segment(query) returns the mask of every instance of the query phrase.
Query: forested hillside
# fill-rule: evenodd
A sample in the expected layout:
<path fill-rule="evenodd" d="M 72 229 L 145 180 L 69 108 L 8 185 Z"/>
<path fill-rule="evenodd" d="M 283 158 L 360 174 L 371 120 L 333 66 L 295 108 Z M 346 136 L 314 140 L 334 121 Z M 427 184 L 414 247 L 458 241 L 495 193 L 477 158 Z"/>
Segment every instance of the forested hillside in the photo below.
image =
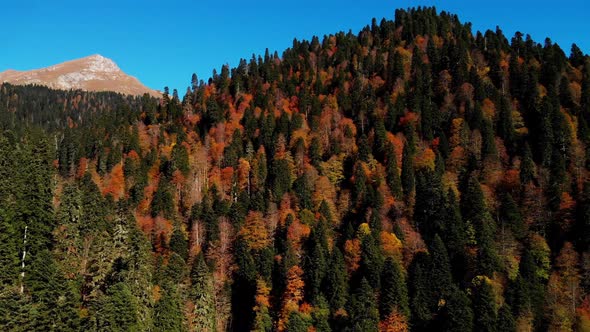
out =
<path fill-rule="evenodd" d="M 548 38 L 541 44 L 520 33 L 508 38 L 500 31 L 475 32 L 455 16 L 432 8 L 396 10 L 394 20 L 374 21 L 357 34 L 342 32 L 306 41 L 294 40 L 290 49 L 240 61 L 236 69 L 225 65 L 206 82 L 193 75 L 184 97 L 166 90 L 162 99 L 76 91 L 56 91 L 44 87 L 0 85 L 0 328 L 6 331 L 307 331 L 590 331 L 590 58 L 574 45 L 566 53 Z"/>

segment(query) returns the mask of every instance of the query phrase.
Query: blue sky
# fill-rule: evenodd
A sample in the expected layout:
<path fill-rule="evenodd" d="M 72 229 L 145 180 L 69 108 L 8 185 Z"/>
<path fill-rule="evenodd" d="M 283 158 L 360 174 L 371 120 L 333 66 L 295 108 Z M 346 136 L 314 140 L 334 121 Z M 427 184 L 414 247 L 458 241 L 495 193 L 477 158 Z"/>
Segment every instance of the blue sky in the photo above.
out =
<path fill-rule="evenodd" d="M 517 31 L 530 34 L 535 41 L 542 42 L 548 36 L 569 54 L 571 43 L 576 42 L 585 53 L 590 53 L 590 5 L 584 0 L 540 1 L 522 0 L 467 1 L 463 0 L 447 1 L 369 0 L 291 1 L 211 1 L 207 0 L 173 1 L 131 0 L 71 1 L 22 0 L 3 4 L 0 13 L 1 46 L 0 51 L 0 71 L 11 69 L 24 70 L 43 67 L 68 60 L 98 53 L 112 59 L 126 72 L 136 77 L 150 87 L 161 90 L 166 86 L 177 88 L 182 96 L 193 73 L 206 80 L 211 76 L 212 70 L 225 64 L 236 65 L 241 57 L 249 59 L 253 53 L 263 55 L 265 48 L 280 52 L 292 44 L 293 38 L 309 39 L 313 36 L 351 30 L 355 33 L 370 22 L 373 17 L 392 19 L 396 8 L 406 8 L 412 6 L 434 6 L 438 9 L 458 14 L 461 20 L 472 22 L 475 30 L 495 29 L 498 24 L 509 38 Z"/>

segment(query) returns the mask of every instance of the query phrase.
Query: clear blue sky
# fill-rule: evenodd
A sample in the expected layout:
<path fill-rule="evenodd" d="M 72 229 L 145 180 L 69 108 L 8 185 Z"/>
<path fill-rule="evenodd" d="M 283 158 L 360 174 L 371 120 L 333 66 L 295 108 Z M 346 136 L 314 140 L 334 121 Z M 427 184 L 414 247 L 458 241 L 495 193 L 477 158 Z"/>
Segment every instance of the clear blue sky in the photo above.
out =
<path fill-rule="evenodd" d="M 535 1 L 530 0 L 454 1 L 363 0 L 297 1 L 288 2 L 260 0 L 256 1 L 212 1 L 206 0 L 174 1 L 131 0 L 71 1 L 21 0 L 3 3 L 0 12 L 0 72 L 10 68 L 20 70 L 38 68 L 97 53 L 113 59 L 124 71 L 138 78 L 149 87 L 162 90 L 164 86 L 178 89 L 181 97 L 190 82 L 191 74 L 196 72 L 200 79 L 208 80 L 214 68 L 218 69 L 225 63 L 235 66 L 241 57 L 249 59 L 253 53 L 263 55 L 265 48 L 281 53 L 287 47 L 291 46 L 293 38 L 304 39 L 351 29 L 354 33 L 371 22 L 372 17 L 392 19 L 395 9 L 421 5 L 431 6 L 457 14 L 463 22 L 472 22 L 475 30 L 495 29 L 498 24 L 509 38 L 517 31 L 530 34 L 536 42 L 542 42 L 548 36 L 568 53 L 574 41 L 586 53 L 590 53 L 590 5 L 587 0 Z"/>

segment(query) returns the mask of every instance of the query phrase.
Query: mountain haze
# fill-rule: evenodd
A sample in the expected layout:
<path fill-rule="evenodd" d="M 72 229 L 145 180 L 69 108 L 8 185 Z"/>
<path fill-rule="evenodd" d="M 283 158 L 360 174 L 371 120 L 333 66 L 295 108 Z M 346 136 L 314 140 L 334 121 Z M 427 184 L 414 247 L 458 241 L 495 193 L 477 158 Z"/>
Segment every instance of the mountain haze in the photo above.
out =
<path fill-rule="evenodd" d="M 25 85 L 30 84 L 47 86 L 54 89 L 70 90 L 71 89 L 78 89 L 90 91 L 112 91 L 130 95 L 142 95 L 146 93 L 157 97 L 161 95 L 158 91 L 149 88 L 144 85 L 136 78 L 125 73 L 118 67 L 114 61 L 98 54 L 57 64 L 46 68 L 24 71 L 8 70 L 0 73 L 0 82 L 6 82 L 17 85 Z"/>

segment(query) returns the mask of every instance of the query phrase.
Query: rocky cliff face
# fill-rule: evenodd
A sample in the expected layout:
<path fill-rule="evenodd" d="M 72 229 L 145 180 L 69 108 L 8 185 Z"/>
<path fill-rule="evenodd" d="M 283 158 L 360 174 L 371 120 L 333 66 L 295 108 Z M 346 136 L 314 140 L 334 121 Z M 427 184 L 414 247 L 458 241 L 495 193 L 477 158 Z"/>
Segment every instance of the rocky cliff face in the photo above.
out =
<path fill-rule="evenodd" d="M 45 68 L 26 71 L 7 70 L 7 71 L 0 73 L 0 82 L 6 82 L 18 85 L 34 84 L 47 86 L 51 88 L 67 90 L 74 89 L 79 89 L 91 91 L 112 91 L 132 95 L 142 95 L 145 93 L 158 97 L 161 93 L 145 86 L 138 79 L 123 72 L 112 60 L 97 54 L 83 58 L 62 63 Z"/>

